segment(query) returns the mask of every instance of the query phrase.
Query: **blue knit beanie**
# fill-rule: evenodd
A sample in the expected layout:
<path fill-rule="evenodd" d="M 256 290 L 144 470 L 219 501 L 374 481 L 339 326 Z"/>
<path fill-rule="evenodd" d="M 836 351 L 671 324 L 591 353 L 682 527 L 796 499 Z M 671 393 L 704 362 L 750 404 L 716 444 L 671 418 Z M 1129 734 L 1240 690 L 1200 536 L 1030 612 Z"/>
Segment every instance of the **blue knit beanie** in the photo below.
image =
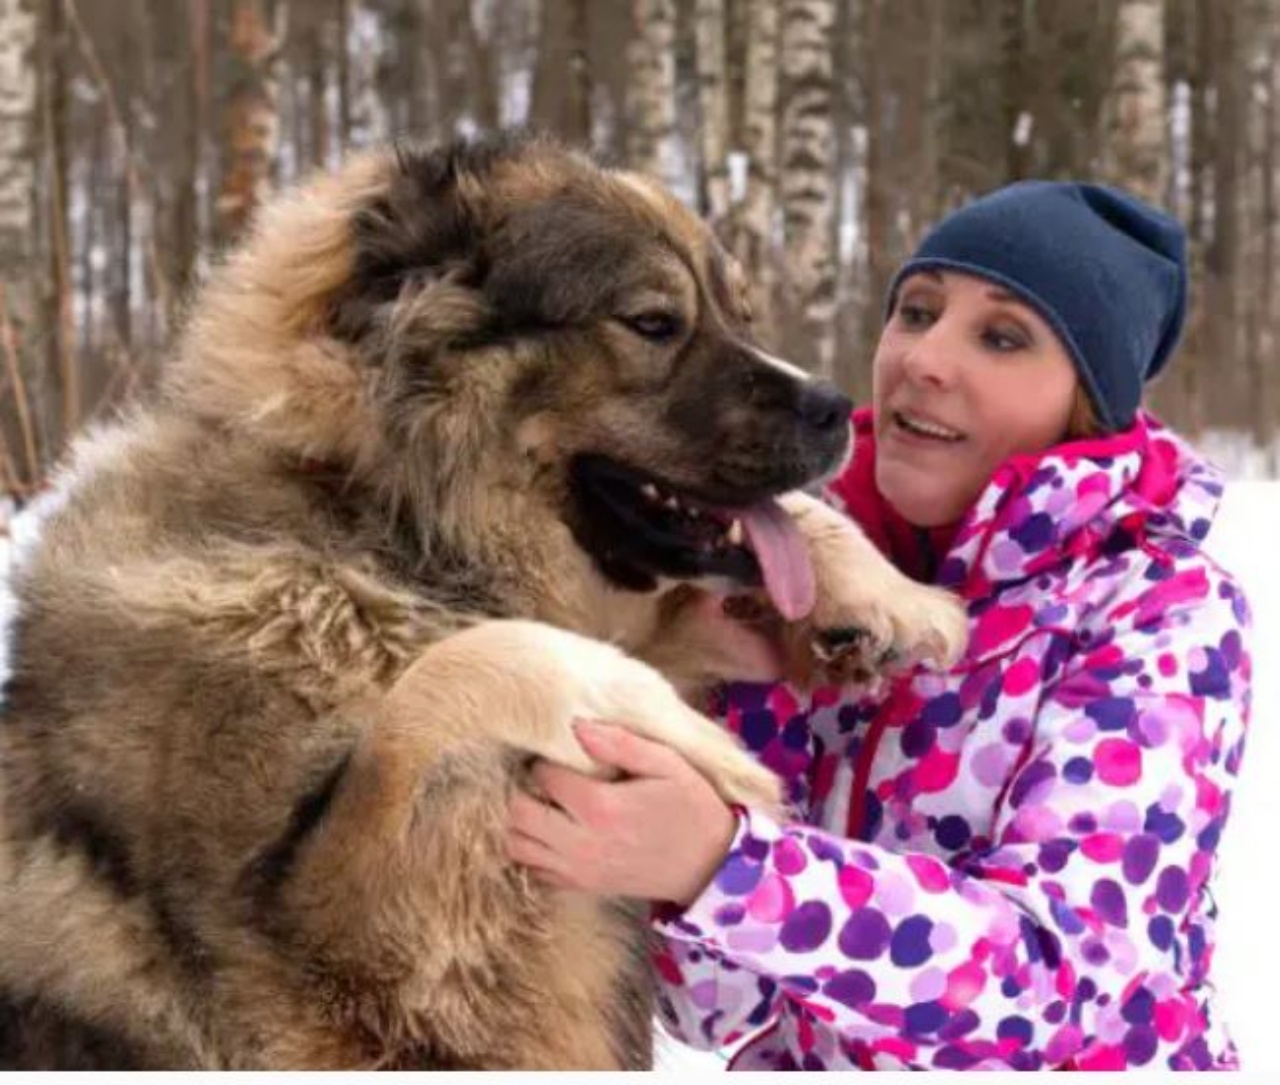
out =
<path fill-rule="evenodd" d="M 1103 426 L 1110 431 L 1124 430 L 1133 422 L 1144 383 L 1162 370 L 1177 343 L 1184 322 L 1187 294 L 1186 234 L 1178 221 L 1120 190 L 1089 183 L 1026 181 L 1000 188 L 942 219 L 898 272 L 889 288 L 887 313 L 893 312 L 899 285 L 907 274 L 927 268 L 970 273 L 1000 284 L 1035 309 L 1055 331 L 1067 349 Z"/>

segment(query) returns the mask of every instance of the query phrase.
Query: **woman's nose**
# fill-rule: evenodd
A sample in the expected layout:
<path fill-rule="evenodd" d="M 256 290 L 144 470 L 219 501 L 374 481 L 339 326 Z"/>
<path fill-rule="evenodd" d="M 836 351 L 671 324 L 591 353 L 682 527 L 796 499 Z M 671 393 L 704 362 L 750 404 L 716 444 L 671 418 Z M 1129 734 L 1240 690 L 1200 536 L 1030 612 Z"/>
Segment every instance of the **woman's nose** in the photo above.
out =
<path fill-rule="evenodd" d="M 956 331 L 943 317 L 915 339 L 903 360 L 904 368 L 912 380 L 941 387 L 949 386 L 953 381 L 961 347 Z"/>

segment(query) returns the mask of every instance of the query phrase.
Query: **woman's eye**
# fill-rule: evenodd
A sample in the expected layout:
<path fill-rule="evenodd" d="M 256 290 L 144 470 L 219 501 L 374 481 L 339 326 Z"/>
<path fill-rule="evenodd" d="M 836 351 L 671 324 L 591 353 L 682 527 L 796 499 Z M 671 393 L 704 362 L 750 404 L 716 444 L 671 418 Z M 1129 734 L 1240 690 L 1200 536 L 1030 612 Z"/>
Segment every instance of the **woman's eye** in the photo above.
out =
<path fill-rule="evenodd" d="M 652 342 L 659 343 L 669 341 L 678 335 L 681 328 L 679 318 L 670 313 L 662 311 L 650 311 L 622 318 L 621 322 L 638 335 Z"/>
<path fill-rule="evenodd" d="M 1026 348 L 1029 344 L 1026 336 L 1015 330 L 998 329 L 994 328 L 984 332 L 984 341 L 990 348 L 1003 353 L 1008 353 Z"/>
<path fill-rule="evenodd" d="M 899 306 L 899 317 L 902 323 L 909 328 L 924 328 L 933 322 L 934 318 L 933 312 L 928 307 L 909 303 L 904 303 Z"/>

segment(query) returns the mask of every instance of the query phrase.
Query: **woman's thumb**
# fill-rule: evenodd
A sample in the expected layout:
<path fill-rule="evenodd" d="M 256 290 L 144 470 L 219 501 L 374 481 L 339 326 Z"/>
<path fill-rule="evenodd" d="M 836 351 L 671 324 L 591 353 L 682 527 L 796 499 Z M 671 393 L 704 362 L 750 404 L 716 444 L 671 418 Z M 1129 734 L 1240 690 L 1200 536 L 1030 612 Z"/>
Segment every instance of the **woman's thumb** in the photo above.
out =
<path fill-rule="evenodd" d="M 596 761 L 622 770 L 631 776 L 669 776 L 672 759 L 680 755 L 665 745 L 643 738 L 622 726 L 601 721 L 580 719 L 573 722 L 575 733 L 584 750 Z"/>

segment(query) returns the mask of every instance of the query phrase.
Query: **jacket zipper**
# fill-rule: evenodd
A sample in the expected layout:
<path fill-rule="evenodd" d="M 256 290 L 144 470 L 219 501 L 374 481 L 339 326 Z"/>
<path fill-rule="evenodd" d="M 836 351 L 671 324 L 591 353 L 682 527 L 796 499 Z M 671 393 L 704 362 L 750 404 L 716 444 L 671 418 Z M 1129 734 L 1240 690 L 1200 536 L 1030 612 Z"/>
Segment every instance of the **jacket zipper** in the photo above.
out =
<path fill-rule="evenodd" d="M 849 803 L 849 811 L 846 826 L 846 835 L 850 840 L 861 841 L 861 832 L 865 815 L 867 785 L 873 760 L 881 740 L 882 733 L 887 723 L 887 713 L 882 711 L 872 720 L 864 742 L 860 745 L 856 759 Z"/>

